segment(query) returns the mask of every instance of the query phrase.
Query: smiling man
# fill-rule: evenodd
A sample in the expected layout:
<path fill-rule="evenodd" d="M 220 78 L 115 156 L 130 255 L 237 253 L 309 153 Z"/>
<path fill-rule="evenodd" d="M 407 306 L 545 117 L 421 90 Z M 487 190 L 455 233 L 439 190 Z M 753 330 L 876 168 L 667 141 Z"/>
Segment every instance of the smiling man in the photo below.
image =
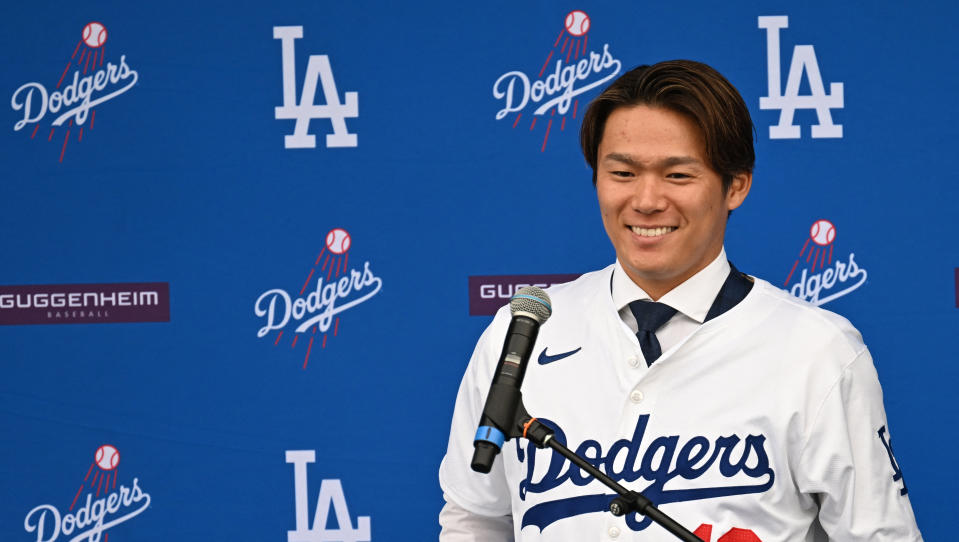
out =
<path fill-rule="evenodd" d="M 695 121 L 676 111 L 647 105 L 631 105 L 617 108 L 606 119 L 603 137 L 599 143 L 596 157 L 590 156 L 596 172 L 596 187 L 604 226 L 615 248 L 618 260 L 626 275 L 654 299 L 658 299 L 696 274 L 717 258 L 722 250 L 727 214 L 743 202 L 751 186 L 751 171 L 726 172 L 727 182 L 713 168 L 705 153 L 703 136 Z"/>
<path fill-rule="evenodd" d="M 704 63 L 672 61 L 635 68 L 613 83 L 588 107 L 580 134 L 584 156 L 592 168 L 603 224 L 616 252 L 616 263 L 549 290 L 554 313 L 540 331 L 522 389 L 527 410 L 555 429 L 556 438 L 628 488 L 642 492 L 662 510 L 707 541 L 921 541 L 899 466 L 893 456 L 878 377 L 859 333 L 844 318 L 802 302 L 762 280 L 739 272 L 726 259 L 723 242 L 728 215 L 743 203 L 750 190 L 754 160 L 752 123 L 743 99 L 727 80 Z M 615 494 L 557 454 L 522 441 L 506 443 L 488 476 L 470 470 L 474 436 L 511 315 L 504 307 L 481 337 L 459 389 L 448 448 L 439 473 L 447 503 L 440 514 L 442 541 L 547 540 L 674 540 L 670 534 L 640 515 L 616 517 L 605 511 Z"/>

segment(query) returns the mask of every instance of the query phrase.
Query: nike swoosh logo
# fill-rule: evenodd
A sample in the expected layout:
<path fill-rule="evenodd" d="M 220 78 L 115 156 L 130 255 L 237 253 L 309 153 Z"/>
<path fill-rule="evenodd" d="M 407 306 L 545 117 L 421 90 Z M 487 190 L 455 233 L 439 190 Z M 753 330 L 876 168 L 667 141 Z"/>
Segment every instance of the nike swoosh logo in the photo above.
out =
<path fill-rule="evenodd" d="M 582 347 L 563 353 L 550 356 L 546 352 L 548 347 L 543 349 L 543 350 L 539 356 L 538 361 L 539 365 L 545 365 L 565 358 L 573 355 L 580 351 Z"/>

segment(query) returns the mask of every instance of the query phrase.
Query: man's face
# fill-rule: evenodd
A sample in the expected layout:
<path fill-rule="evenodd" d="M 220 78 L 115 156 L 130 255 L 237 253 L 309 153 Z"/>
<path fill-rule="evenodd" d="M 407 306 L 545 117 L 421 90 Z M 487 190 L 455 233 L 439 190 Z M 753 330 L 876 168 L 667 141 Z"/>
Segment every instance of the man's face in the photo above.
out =
<path fill-rule="evenodd" d="M 708 265 L 719 253 L 722 247 L 728 212 L 743 203 L 751 184 L 751 174 L 736 175 L 727 193 L 723 193 L 720 175 L 712 169 L 706 158 L 703 135 L 695 123 L 684 115 L 667 109 L 640 105 L 617 108 L 608 117 L 598 150 L 596 173 L 596 188 L 604 226 L 620 261 L 630 278 L 656 300 Z"/>

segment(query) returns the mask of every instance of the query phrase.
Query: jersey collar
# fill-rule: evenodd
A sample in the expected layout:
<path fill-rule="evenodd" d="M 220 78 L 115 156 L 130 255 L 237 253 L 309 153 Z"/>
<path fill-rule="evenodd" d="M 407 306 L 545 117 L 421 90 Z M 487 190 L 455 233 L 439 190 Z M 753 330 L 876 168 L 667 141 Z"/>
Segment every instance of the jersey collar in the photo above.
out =
<path fill-rule="evenodd" d="M 723 248 L 720 253 L 710 264 L 682 283 L 662 296 L 658 301 L 672 307 L 698 323 L 703 323 L 714 301 L 727 278 L 731 269 Z M 611 281 L 611 293 L 614 306 L 619 312 L 634 300 L 651 300 L 650 296 L 628 277 L 618 259 L 613 270 Z"/>

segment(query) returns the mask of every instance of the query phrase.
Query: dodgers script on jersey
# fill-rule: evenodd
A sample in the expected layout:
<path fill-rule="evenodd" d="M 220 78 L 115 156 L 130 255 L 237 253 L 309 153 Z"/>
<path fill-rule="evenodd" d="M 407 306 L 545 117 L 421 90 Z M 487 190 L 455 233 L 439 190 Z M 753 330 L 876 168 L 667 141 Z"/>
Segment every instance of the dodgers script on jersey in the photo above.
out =
<path fill-rule="evenodd" d="M 553 426 L 560 441 L 626 487 L 644 492 L 658 507 L 706 541 L 921 541 L 902 475 L 893 456 L 878 377 L 859 333 L 843 318 L 803 302 L 759 279 L 745 299 L 727 312 L 705 323 L 647 368 L 635 335 L 621 320 L 609 294 L 612 266 L 547 290 L 553 302 L 553 316 L 541 327 L 523 384 L 524 402 L 530 414 Z M 648 519 L 634 514 L 616 518 L 606 510 L 615 493 L 551 450 L 541 450 L 520 439 L 506 442 L 489 476 L 470 471 L 473 438 L 510 318 L 503 308 L 481 337 L 459 389 L 448 450 L 440 469 L 440 485 L 451 500 L 472 513 L 488 516 L 512 515 L 516 541 L 640 540 L 669 542 L 676 538 Z"/>

